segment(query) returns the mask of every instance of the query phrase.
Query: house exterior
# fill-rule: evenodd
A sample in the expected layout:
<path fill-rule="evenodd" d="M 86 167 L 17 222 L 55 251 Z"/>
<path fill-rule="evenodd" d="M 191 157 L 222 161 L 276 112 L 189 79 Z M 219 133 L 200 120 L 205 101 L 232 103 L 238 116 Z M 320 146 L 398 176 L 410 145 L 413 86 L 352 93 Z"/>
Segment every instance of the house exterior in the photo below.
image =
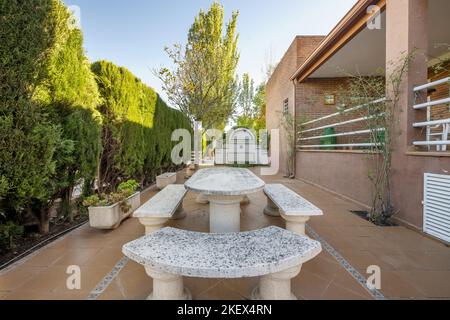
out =
<path fill-rule="evenodd" d="M 340 93 L 346 90 L 350 75 L 382 77 L 386 84 L 386 97 L 393 89 L 390 81 L 403 56 L 412 56 L 411 60 L 399 86 L 398 103 L 399 109 L 395 109 L 398 133 L 394 136 L 391 178 L 392 202 L 397 211 L 395 218 L 398 222 L 446 241 L 450 239 L 450 143 L 449 133 L 450 123 L 449 63 L 450 59 L 450 1 L 444 0 L 359 0 L 327 36 L 296 37 L 277 67 L 267 84 L 267 126 L 269 130 L 281 128 L 280 122 L 283 112 L 291 112 L 303 129 L 296 130 L 297 140 L 295 160 L 295 178 L 315 185 L 368 208 L 371 207 L 374 189 L 369 177 L 373 163 L 368 160 L 368 131 L 360 117 L 351 110 L 343 112 L 338 103 Z M 281 133 L 280 171 L 284 173 L 286 169 L 286 141 Z M 323 139 L 333 137 L 332 146 L 323 143 Z M 430 187 L 425 181 L 433 181 L 437 184 Z M 426 180 L 427 174 L 434 178 Z"/>

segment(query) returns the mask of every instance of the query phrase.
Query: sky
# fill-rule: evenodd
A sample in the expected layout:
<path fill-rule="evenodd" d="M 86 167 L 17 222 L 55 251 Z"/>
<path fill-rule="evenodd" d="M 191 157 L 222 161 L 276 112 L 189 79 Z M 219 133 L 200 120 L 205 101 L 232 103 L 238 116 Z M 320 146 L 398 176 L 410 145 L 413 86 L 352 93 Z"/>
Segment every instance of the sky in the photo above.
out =
<path fill-rule="evenodd" d="M 108 60 L 116 64 L 127 68 L 164 97 L 159 79 L 153 75 L 152 70 L 171 66 L 169 59 L 164 51 L 164 47 L 186 42 L 188 31 L 200 9 L 208 9 L 213 0 L 63 0 L 67 5 L 79 7 L 81 26 L 84 36 L 84 44 L 87 55 L 92 62 L 99 60 Z M 225 8 L 226 21 L 230 18 L 232 11 L 239 11 L 237 30 L 239 34 L 239 41 L 238 45 L 241 57 L 238 67 L 238 74 L 249 73 L 257 84 L 265 80 L 264 71 L 269 64 L 276 64 L 281 59 L 296 35 L 327 35 L 351 7 L 355 4 L 356 0 L 223 0 L 220 2 Z"/>

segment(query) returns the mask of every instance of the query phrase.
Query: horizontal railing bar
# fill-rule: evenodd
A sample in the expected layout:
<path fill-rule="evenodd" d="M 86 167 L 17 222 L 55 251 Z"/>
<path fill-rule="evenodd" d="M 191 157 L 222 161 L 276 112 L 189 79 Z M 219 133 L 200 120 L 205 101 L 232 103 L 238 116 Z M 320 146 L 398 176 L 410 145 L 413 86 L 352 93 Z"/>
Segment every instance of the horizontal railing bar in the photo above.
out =
<path fill-rule="evenodd" d="M 366 104 L 361 105 L 347 109 L 343 111 L 334 113 L 323 117 L 319 118 L 300 124 L 301 126 L 305 126 L 311 124 L 324 120 L 332 118 L 337 116 L 355 111 L 371 105 L 374 104 L 380 103 L 386 101 L 386 97 L 381 99 L 375 100 Z"/>
<path fill-rule="evenodd" d="M 378 128 L 373 130 L 367 129 L 369 130 L 364 130 L 349 132 L 335 134 L 319 136 L 304 138 L 299 139 L 299 141 L 303 141 L 314 140 L 324 138 L 336 137 L 347 136 L 362 134 L 370 133 L 373 131 L 385 131 L 385 128 Z"/>
<path fill-rule="evenodd" d="M 426 89 L 431 88 L 444 83 L 449 82 L 450 82 L 450 77 L 446 77 L 448 78 L 445 78 L 432 82 L 419 86 L 418 86 L 414 88 L 414 92 L 420 91 Z"/>
<path fill-rule="evenodd" d="M 450 141 L 415 141 L 414 144 L 416 146 L 429 146 L 450 145 Z"/>
<path fill-rule="evenodd" d="M 302 148 L 321 148 L 340 147 L 367 147 L 382 146 L 382 143 L 357 143 L 355 144 L 343 144 L 323 145 L 300 145 L 297 147 Z"/>
<path fill-rule="evenodd" d="M 446 99 L 442 99 L 428 102 L 422 104 L 414 105 L 414 109 L 419 110 L 417 109 L 422 109 L 435 106 L 437 105 L 450 103 L 450 98 L 444 98 Z"/>
<path fill-rule="evenodd" d="M 415 123 L 414 122 L 413 127 L 421 127 L 432 126 L 439 125 L 450 124 L 450 118 L 446 119 L 438 120 L 425 122 Z"/>
<path fill-rule="evenodd" d="M 380 113 L 380 114 L 367 117 L 365 117 L 354 119 L 333 124 L 315 128 L 310 129 L 299 132 L 300 134 L 303 133 L 311 132 L 324 129 L 341 126 L 346 124 L 350 124 L 372 119 L 383 116 L 386 114 L 384 113 Z"/>

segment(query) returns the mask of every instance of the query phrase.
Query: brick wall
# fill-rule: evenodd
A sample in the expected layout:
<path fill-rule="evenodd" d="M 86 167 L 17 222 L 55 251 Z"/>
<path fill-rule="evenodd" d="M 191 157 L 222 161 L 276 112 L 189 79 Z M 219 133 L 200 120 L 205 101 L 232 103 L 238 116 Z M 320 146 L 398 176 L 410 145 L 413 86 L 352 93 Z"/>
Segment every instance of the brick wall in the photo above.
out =
<path fill-rule="evenodd" d="M 324 38 L 323 36 L 299 36 L 296 37 L 278 65 L 268 82 L 266 87 L 267 93 L 267 105 L 266 118 L 268 130 L 280 128 L 280 121 L 282 114 L 284 103 L 288 99 L 289 112 L 294 113 L 295 95 L 294 86 L 290 78 L 294 73 Z M 286 170 L 286 151 L 287 149 L 285 137 L 281 129 L 280 154 L 280 172 L 284 173 Z"/>
<path fill-rule="evenodd" d="M 348 78 L 317 78 L 315 79 L 309 79 L 297 85 L 295 90 L 296 96 L 296 113 L 301 122 L 305 122 L 319 118 L 339 111 L 338 106 L 340 92 L 346 88 L 348 83 Z M 305 129 L 314 128 L 358 118 L 365 116 L 364 109 L 355 112 L 344 114 L 309 125 Z M 367 122 L 364 121 L 356 123 L 334 127 L 336 133 L 350 132 L 369 128 Z M 369 142 L 369 135 L 357 135 L 349 136 L 337 137 L 337 144 L 362 143 Z M 324 130 L 318 130 L 301 135 L 302 138 L 324 135 Z M 335 96 L 335 105 L 327 105 L 325 102 L 325 95 L 332 94 Z M 301 141 L 302 144 L 311 145 L 315 145 L 320 144 L 320 139 L 314 140 Z"/>
<path fill-rule="evenodd" d="M 428 97 L 432 101 L 434 101 L 450 97 L 449 87 L 450 87 L 449 83 L 445 83 L 432 88 L 428 93 Z M 431 107 L 431 121 L 446 119 L 450 118 L 450 109 L 447 103 Z M 431 68 L 429 68 L 428 79 L 430 83 L 450 76 L 449 67 L 450 69 L 450 65 L 442 65 L 442 71 L 436 72 Z M 414 140 L 426 141 L 426 128 L 414 129 Z M 418 117 L 417 122 L 427 121 L 426 116 L 427 112 L 426 109 L 413 111 L 416 117 Z M 442 129 L 442 125 L 435 128 L 431 128 L 431 133 L 441 134 L 432 138 L 432 140 L 437 140 L 441 139 Z M 416 150 L 423 151 L 427 151 L 428 147 L 425 146 L 421 147 L 415 147 Z M 417 103 L 421 103 L 426 102 L 426 99 L 420 98 L 414 102 Z M 435 151 L 440 147 L 431 146 L 429 151 Z"/>
<path fill-rule="evenodd" d="M 436 106 L 431 109 L 431 120 L 437 120 L 446 119 L 450 118 L 450 107 L 446 104 Z M 436 91 L 432 93 L 430 97 L 432 101 L 433 101 L 450 97 L 449 87 L 450 87 L 449 83 L 445 83 L 440 85 L 436 87 Z M 448 69 L 450 66 L 449 64 L 446 68 L 447 70 L 437 73 L 430 74 L 430 81 L 436 81 L 450 76 Z M 430 130 L 433 133 L 442 133 L 442 126 L 438 128 Z M 432 151 L 435 147 L 432 147 Z"/>

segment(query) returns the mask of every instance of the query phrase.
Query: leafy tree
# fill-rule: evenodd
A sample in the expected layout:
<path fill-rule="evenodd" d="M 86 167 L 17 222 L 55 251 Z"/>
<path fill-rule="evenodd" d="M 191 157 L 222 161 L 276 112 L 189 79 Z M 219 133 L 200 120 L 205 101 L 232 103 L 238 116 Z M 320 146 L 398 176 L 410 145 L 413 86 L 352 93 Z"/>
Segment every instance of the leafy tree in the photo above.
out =
<path fill-rule="evenodd" d="M 258 133 L 261 130 L 266 128 L 266 121 L 265 117 L 266 109 L 266 104 L 265 83 L 260 84 L 255 91 L 254 85 L 248 74 L 244 74 L 240 87 L 239 101 L 241 108 L 241 114 L 238 116 L 237 121 L 238 126 L 253 129 Z"/>
<path fill-rule="evenodd" d="M 253 128 L 257 133 L 261 130 L 266 129 L 266 85 L 267 84 L 263 83 L 257 87 L 256 92 L 254 99 L 254 103 L 256 107 L 256 117 L 254 121 L 254 125 Z"/>
<path fill-rule="evenodd" d="M 225 26 L 225 31 L 223 30 L 224 18 L 224 7 L 215 1 L 210 8 L 208 12 L 200 11 L 189 31 L 187 44 L 183 49 L 181 45 L 176 45 L 172 48 L 165 48 L 175 67 L 173 71 L 163 67 L 157 74 L 163 83 L 163 88 L 167 95 L 170 102 L 189 117 L 192 122 L 202 122 L 204 130 L 215 126 L 224 125 L 232 115 L 236 107 L 237 90 L 236 67 L 239 60 L 239 54 L 237 50 L 238 37 L 236 31 L 238 12 L 233 12 L 231 19 Z"/>
<path fill-rule="evenodd" d="M 250 78 L 249 73 L 244 73 L 239 88 L 238 103 L 241 111 L 241 115 L 243 118 L 252 119 L 255 117 L 256 110 L 254 102 L 255 94 L 254 84 L 254 80 Z"/>

